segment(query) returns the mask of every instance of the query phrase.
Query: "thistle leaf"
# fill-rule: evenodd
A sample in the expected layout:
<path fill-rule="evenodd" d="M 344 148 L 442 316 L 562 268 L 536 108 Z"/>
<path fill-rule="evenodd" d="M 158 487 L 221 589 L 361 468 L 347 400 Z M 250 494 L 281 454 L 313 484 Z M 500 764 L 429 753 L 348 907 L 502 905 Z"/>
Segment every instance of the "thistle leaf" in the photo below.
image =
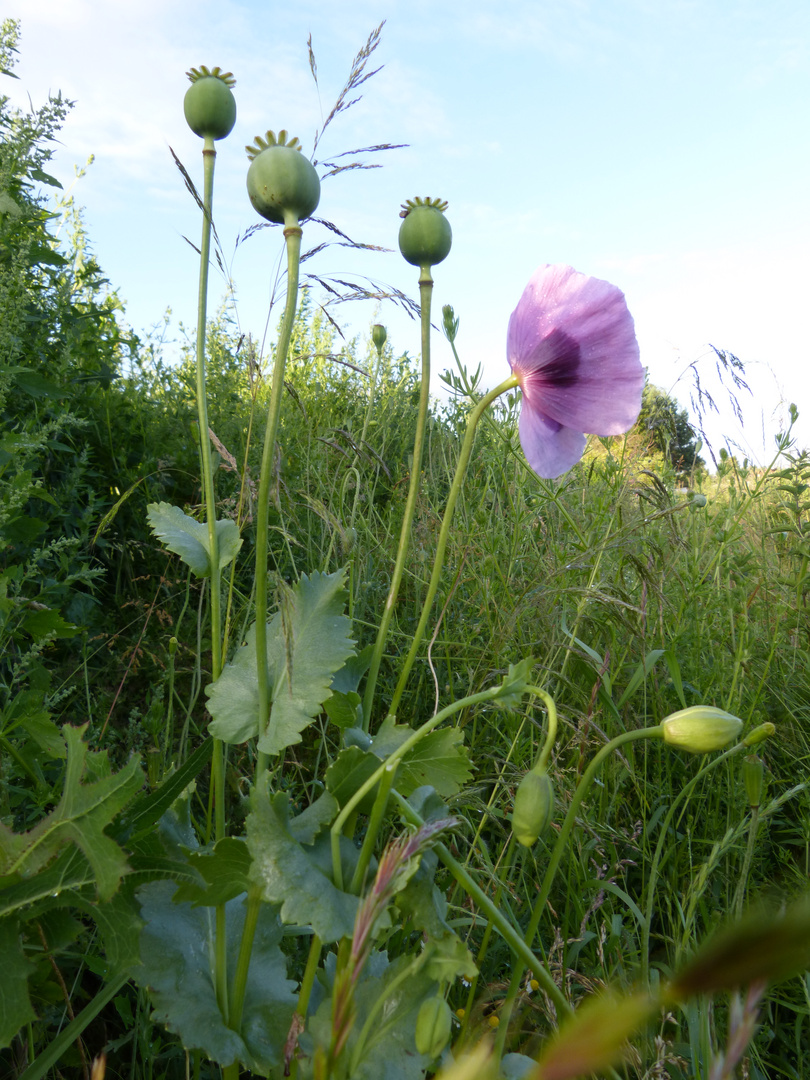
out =
<path fill-rule="evenodd" d="M 44 868 L 65 844 L 74 843 L 82 850 L 94 873 L 100 899 L 107 900 L 114 894 L 128 866 L 122 849 L 103 831 L 140 788 L 143 781 L 138 759 L 133 757 L 120 772 L 112 774 L 106 752 L 91 753 L 82 739 L 86 724 L 78 729 L 67 725 L 61 729 L 67 744 L 67 759 L 63 793 L 57 806 L 31 830 L 17 835 L 0 822 L 0 875 L 32 875 Z"/>

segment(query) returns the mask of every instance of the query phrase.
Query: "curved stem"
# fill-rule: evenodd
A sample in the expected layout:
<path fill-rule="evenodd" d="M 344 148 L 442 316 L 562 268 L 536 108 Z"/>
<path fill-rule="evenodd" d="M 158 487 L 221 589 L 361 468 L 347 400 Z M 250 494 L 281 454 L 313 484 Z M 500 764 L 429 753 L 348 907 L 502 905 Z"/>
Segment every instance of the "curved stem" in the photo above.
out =
<path fill-rule="evenodd" d="M 655 887 L 658 877 L 658 871 L 672 818 L 681 803 L 688 799 L 698 782 L 730 757 L 747 749 L 744 740 L 708 762 L 698 772 L 682 789 L 673 801 L 662 821 L 659 836 L 650 870 L 649 882 L 647 888 L 647 899 L 642 930 L 643 939 L 641 953 L 642 975 L 642 985 L 649 986 L 649 960 L 651 925 Z"/>
<path fill-rule="evenodd" d="M 662 738 L 662 731 L 660 726 L 624 732 L 605 745 L 593 758 L 578 784 L 551 855 L 538 898 L 534 906 L 524 938 L 525 947 L 531 949 L 547 901 L 580 805 L 595 778 L 605 759 L 627 742 L 641 739 Z M 508 1025 L 513 1005 L 524 976 L 524 967 L 516 963 L 501 1013 L 501 1023 Z"/>
<path fill-rule="evenodd" d="M 501 690 L 499 685 L 452 703 L 418 728 L 380 764 L 344 805 L 331 827 L 331 845 L 334 883 L 340 890 L 344 888 L 340 850 L 340 837 L 347 821 L 365 797 L 385 776 L 387 772 L 406 755 L 409 750 L 447 718 L 462 709 L 497 697 Z M 392 788 L 391 795 L 396 793 Z"/>
<path fill-rule="evenodd" d="M 436 548 L 436 554 L 432 573 L 417 629 L 389 707 L 389 715 L 395 714 L 424 634 L 438 587 L 455 507 L 470 458 L 476 427 L 481 416 L 497 397 L 518 385 L 518 379 L 511 374 L 507 379 L 486 394 L 470 413 L 455 474 L 448 498 Z"/>
<path fill-rule="evenodd" d="M 404 512 L 398 549 L 390 586 L 376 640 L 367 678 L 363 704 L 363 727 L 365 731 L 369 730 L 373 702 L 382 656 L 402 578 L 410 542 L 412 525 L 421 478 L 421 467 L 430 391 L 430 315 L 433 281 L 428 267 L 422 267 L 420 275 L 421 337 L 422 371 L 419 402 L 409 489 Z"/>
<path fill-rule="evenodd" d="M 582 801 L 606 758 L 626 743 L 638 740 L 663 737 L 660 725 L 653 727 L 633 730 L 625 732 L 614 738 L 599 750 L 586 769 L 576 789 L 550 858 L 539 896 L 535 904 L 526 934 L 526 942 L 530 947 L 535 936 L 569 837 L 575 823 L 577 813 Z"/>
<path fill-rule="evenodd" d="M 256 562 L 255 583 L 256 641 L 259 705 L 259 740 L 268 725 L 271 705 L 269 679 L 267 668 L 268 537 L 269 496 L 275 444 L 283 392 L 286 361 L 296 312 L 302 230 L 297 224 L 285 227 L 284 232 L 287 249 L 287 294 L 284 314 L 276 352 L 261 465 L 256 522 Z M 260 751 L 257 755 L 256 776 L 260 775 L 269 765 L 268 755 Z"/>
<path fill-rule="evenodd" d="M 484 913 L 516 955 L 532 973 L 555 1006 L 559 1016 L 571 1016 L 573 1011 L 544 964 L 534 954 L 503 913 L 484 892 L 470 874 L 451 854 L 444 844 L 436 843 L 434 849 L 441 860 L 459 884 Z M 420 828 L 425 821 L 394 788 L 392 795 L 406 821 Z"/>
<path fill-rule="evenodd" d="M 558 725 L 556 706 L 552 696 L 539 687 L 527 686 L 526 689 L 529 694 L 541 698 L 546 707 L 548 718 L 548 729 L 542 750 L 532 771 L 547 770 L 548 761 L 556 738 Z"/>

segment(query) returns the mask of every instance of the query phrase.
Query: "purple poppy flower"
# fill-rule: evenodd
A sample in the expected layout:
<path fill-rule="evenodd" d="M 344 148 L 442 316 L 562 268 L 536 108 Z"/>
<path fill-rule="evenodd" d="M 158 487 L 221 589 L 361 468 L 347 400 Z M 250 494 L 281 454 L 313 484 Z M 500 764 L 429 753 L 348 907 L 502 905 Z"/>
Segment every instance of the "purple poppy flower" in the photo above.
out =
<path fill-rule="evenodd" d="M 630 429 L 638 417 L 645 378 L 633 323 L 622 292 L 608 282 L 593 278 L 561 265 L 545 265 L 534 273 L 510 319 L 507 338 L 507 358 L 524 396 L 518 432 L 527 461 L 542 478 L 557 478 L 580 459 L 586 444 L 585 433 L 614 436 Z"/>

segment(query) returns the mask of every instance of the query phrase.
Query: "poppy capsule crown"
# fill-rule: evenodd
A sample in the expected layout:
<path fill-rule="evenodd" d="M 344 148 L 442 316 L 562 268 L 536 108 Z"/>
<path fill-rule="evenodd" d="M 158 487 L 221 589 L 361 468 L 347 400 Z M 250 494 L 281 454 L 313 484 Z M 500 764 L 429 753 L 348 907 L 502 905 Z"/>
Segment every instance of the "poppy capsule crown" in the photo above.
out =
<path fill-rule="evenodd" d="M 218 67 L 209 70 L 204 64 L 198 68 L 191 68 L 187 75 L 192 84 L 186 92 L 184 100 L 184 112 L 187 122 L 194 133 L 203 138 L 208 137 L 217 140 L 224 138 L 230 133 L 234 126 L 236 118 L 236 105 L 232 90 L 235 80 L 231 72 L 224 72 Z"/>
<path fill-rule="evenodd" d="M 433 266 L 443 261 L 449 253 L 452 243 L 452 230 L 445 216 L 445 211 L 448 205 L 445 200 L 417 197 L 402 204 L 400 216 L 404 219 L 399 232 L 399 245 L 401 253 L 407 262 L 420 268 Z"/>
<path fill-rule="evenodd" d="M 309 217 L 317 208 L 320 197 L 320 181 L 314 166 L 303 154 L 299 140 L 282 129 L 277 135 L 269 129 L 264 136 L 257 136 L 253 145 L 245 147 L 251 162 L 247 177 L 247 189 L 251 203 L 258 213 L 269 221 L 290 227 Z"/>

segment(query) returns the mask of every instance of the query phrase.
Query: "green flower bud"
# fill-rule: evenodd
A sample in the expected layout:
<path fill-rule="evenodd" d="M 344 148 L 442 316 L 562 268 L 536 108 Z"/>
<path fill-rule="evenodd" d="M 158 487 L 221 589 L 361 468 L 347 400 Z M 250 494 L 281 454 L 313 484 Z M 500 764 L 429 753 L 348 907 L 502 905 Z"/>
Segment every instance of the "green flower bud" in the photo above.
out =
<path fill-rule="evenodd" d="M 380 324 L 375 324 L 372 328 L 372 341 L 379 355 L 381 354 L 387 339 L 387 332 L 385 327 Z"/>
<path fill-rule="evenodd" d="M 765 766 L 763 761 L 755 755 L 748 755 L 743 760 L 743 780 L 749 805 L 753 810 L 760 807 L 765 786 Z"/>
<path fill-rule="evenodd" d="M 459 318 L 455 316 L 454 310 L 451 305 L 445 305 L 442 310 L 443 312 L 443 327 L 444 333 L 448 341 L 452 344 L 455 340 L 459 327 Z"/>
<path fill-rule="evenodd" d="M 236 120 L 236 104 L 232 91 L 235 81 L 231 72 L 223 73 L 218 66 L 210 70 L 204 65 L 198 69 L 192 68 L 187 75 L 192 84 L 186 93 L 184 100 L 184 112 L 187 122 L 194 133 L 203 138 L 208 137 L 219 140 L 227 136 L 233 128 Z"/>
<path fill-rule="evenodd" d="M 516 839 L 522 846 L 531 847 L 547 828 L 552 818 L 554 810 L 554 797 L 553 784 L 544 768 L 541 772 L 531 771 L 524 776 L 517 789 L 512 817 L 512 829 Z"/>
<path fill-rule="evenodd" d="M 421 268 L 432 266 L 444 260 L 450 251 L 452 240 L 452 230 L 444 214 L 448 203 L 442 200 L 417 197 L 413 200 L 407 200 L 399 214 L 404 219 L 399 232 L 399 244 L 401 252 L 406 261 Z"/>
<path fill-rule="evenodd" d="M 743 740 L 746 747 L 752 747 L 764 741 L 775 733 L 776 729 L 775 725 L 770 722 L 765 722 L 752 730 Z"/>
<path fill-rule="evenodd" d="M 701 754 L 723 749 L 739 735 L 743 725 L 740 719 L 718 708 L 706 706 L 694 706 L 675 713 L 663 720 L 661 726 L 663 737 L 668 744 L 691 753 Z"/>
<path fill-rule="evenodd" d="M 247 189 L 251 203 L 259 214 L 274 223 L 293 226 L 313 214 L 320 200 L 320 181 L 314 166 L 303 154 L 298 138 L 288 140 L 287 131 L 281 130 L 277 135 L 269 130 L 264 137 L 257 136 L 253 146 L 245 147 L 251 162 L 247 177 Z"/>
<path fill-rule="evenodd" d="M 447 1044 L 450 1037 L 452 1022 L 452 1014 L 449 1006 L 443 997 L 435 996 L 424 1001 L 419 1011 L 416 1024 L 415 1037 L 416 1048 L 419 1053 L 428 1056 L 432 1060 L 439 1056 Z"/>

